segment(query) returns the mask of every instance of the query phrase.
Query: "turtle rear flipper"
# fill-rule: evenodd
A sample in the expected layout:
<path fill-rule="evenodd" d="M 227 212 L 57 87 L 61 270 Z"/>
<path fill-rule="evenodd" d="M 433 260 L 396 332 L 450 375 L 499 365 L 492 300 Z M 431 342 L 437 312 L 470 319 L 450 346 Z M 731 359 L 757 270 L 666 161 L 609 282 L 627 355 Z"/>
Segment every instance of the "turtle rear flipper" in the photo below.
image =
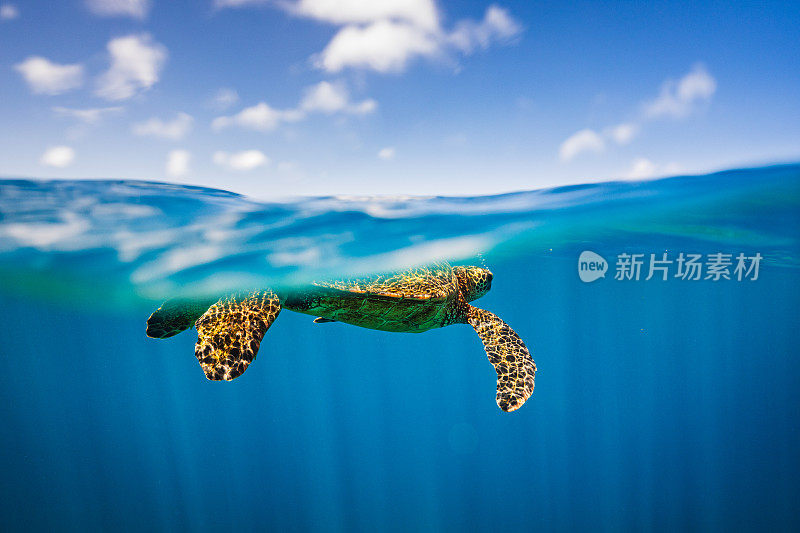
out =
<path fill-rule="evenodd" d="M 497 389 L 496 402 L 503 411 L 509 412 L 518 409 L 531 395 L 533 391 L 536 366 L 527 348 L 522 340 L 511 327 L 491 312 L 470 306 L 467 316 L 467 321 L 475 329 L 482 341 L 490 362 L 494 367 L 497 374 Z"/>
<path fill-rule="evenodd" d="M 195 349 L 195 354 L 208 380 L 231 380 L 241 375 L 255 358 L 264 335 L 279 314 L 281 307 L 279 298 L 270 291 L 231 295 L 223 298 L 209 308 L 197 321 L 198 340 Z"/>
<path fill-rule="evenodd" d="M 147 337 L 164 339 L 175 335 L 191 327 L 200 316 L 213 304 L 216 300 L 200 300 L 180 298 L 176 298 L 165 301 L 148 319 L 146 331 Z"/>

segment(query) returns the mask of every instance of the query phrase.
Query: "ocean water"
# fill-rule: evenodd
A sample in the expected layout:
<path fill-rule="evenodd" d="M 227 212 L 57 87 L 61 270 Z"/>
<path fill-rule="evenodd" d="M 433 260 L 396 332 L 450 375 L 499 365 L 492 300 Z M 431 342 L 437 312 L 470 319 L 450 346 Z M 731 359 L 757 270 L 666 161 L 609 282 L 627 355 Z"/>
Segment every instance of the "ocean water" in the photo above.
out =
<path fill-rule="evenodd" d="M 0 357 L 5 367 L 0 377 L 0 522 L 5 530 L 368 531 L 666 531 L 797 530 L 800 526 L 800 339 L 800 165 L 785 165 L 641 182 L 613 182 L 475 198 L 300 198 L 264 203 L 222 191 L 145 182 L 0 180 Z M 517 412 L 504 413 L 495 405 L 495 375 L 472 328 L 460 324 L 419 334 L 385 333 L 336 323 L 315 325 L 309 316 L 284 311 L 264 338 L 258 357 L 243 376 L 232 382 L 208 382 L 193 355 L 194 329 L 164 341 L 145 337 L 145 319 L 166 297 L 212 295 L 242 288 L 300 285 L 314 279 L 381 272 L 436 261 L 489 266 L 495 274 L 492 291 L 475 303 L 508 321 L 530 347 L 538 367 L 534 396 Z M 581 281 L 579 256 L 592 251 L 604 275 L 590 282 Z M 701 279 L 682 278 L 692 254 Z M 638 278 L 625 264 L 642 260 Z"/>

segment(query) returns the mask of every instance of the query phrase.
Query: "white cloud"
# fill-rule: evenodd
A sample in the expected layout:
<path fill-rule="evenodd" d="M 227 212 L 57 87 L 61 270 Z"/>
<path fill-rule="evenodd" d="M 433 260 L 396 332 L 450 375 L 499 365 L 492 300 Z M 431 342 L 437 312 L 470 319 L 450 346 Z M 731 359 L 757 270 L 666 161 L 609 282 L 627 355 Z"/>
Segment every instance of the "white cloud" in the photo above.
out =
<path fill-rule="evenodd" d="M 234 153 L 229 153 L 222 151 L 218 151 L 213 154 L 213 160 L 215 164 L 225 167 L 231 170 L 240 171 L 248 171 L 269 164 L 269 158 L 262 152 L 258 150 L 246 150 Z"/>
<path fill-rule="evenodd" d="M 668 80 L 662 86 L 661 91 L 658 97 L 645 105 L 644 111 L 646 118 L 674 117 L 679 118 L 689 115 L 694 109 L 697 103 L 710 100 L 717 88 L 716 80 L 709 74 L 703 65 L 698 64 L 687 74 L 678 81 Z"/>
<path fill-rule="evenodd" d="M 86 4 L 90 11 L 96 15 L 113 17 L 116 16 L 127 16 L 139 19 L 144 19 L 150 8 L 150 0 L 86 0 Z"/>
<path fill-rule="evenodd" d="M 227 109 L 239 101 L 239 96 L 236 90 L 229 88 L 222 88 L 218 90 L 213 99 L 213 105 L 216 109 L 221 110 Z"/>
<path fill-rule="evenodd" d="M 605 142 L 602 136 L 593 130 L 589 129 L 584 129 L 577 132 L 565 140 L 560 146 L 559 155 L 562 161 L 568 161 L 583 152 L 594 152 L 598 153 L 605 150 Z"/>
<path fill-rule="evenodd" d="M 212 123 L 212 129 L 219 130 L 234 125 L 249 129 L 260 131 L 267 131 L 275 129 L 282 121 L 290 121 L 301 118 L 294 112 L 281 111 L 273 108 L 264 102 L 261 102 L 254 106 L 246 108 L 232 116 L 217 117 Z"/>
<path fill-rule="evenodd" d="M 650 160 L 646 158 L 641 157 L 634 160 L 630 169 L 627 175 L 628 178 L 635 179 L 644 179 L 652 177 L 656 174 L 657 168 L 655 164 Z"/>
<path fill-rule="evenodd" d="M 706 70 L 703 65 L 696 65 L 691 72 L 683 77 L 680 81 L 678 87 L 678 96 L 682 101 L 691 102 L 698 99 L 708 99 L 716 92 L 716 81 Z"/>
<path fill-rule="evenodd" d="M 121 112 L 123 111 L 123 107 L 86 108 L 80 109 L 76 108 L 56 107 L 51 108 L 57 115 L 64 116 L 76 119 L 87 124 L 96 124 L 100 122 L 104 116 Z"/>
<path fill-rule="evenodd" d="M 19 17 L 19 9 L 15 5 L 11 4 L 4 4 L 0 6 L 0 20 L 11 20 L 15 19 Z"/>
<path fill-rule="evenodd" d="M 153 86 L 158 80 L 167 57 L 167 51 L 161 44 L 153 42 L 152 38 L 148 33 L 117 38 L 110 41 L 107 46 L 111 59 L 111 65 L 108 71 L 101 75 L 98 79 L 95 94 L 109 100 L 124 100 L 133 96 L 140 90 L 146 90 Z"/>
<path fill-rule="evenodd" d="M 303 120 L 311 113 L 318 112 L 328 114 L 338 113 L 359 114 L 367 114 L 374 111 L 377 107 L 377 102 L 371 99 L 366 99 L 357 103 L 351 102 L 348 91 L 342 83 L 333 83 L 324 81 L 306 89 L 303 98 L 296 108 L 280 110 L 272 107 L 265 102 L 261 102 L 251 107 L 246 108 L 234 115 L 217 117 L 212 122 L 212 129 L 219 130 L 234 126 L 261 131 L 269 131 L 273 130 L 283 123 L 296 122 Z"/>
<path fill-rule="evenodd" d="M 32 56 L 15 65 L 14 69 L 19 71 L 34 93 L 53 95 L 60 94 L 83 85 L 84 67 L 80 64 L 56 64 L 43 57 Z"/>
<path fill-rule="evenodd" d="M 435 0 L 214 0 L 215 8 L 242 7 L 256 5 L 273 4 L 297 16 L 343 26 L 320 53 L 313 57 L 316 67 L 331 72 L 339 72 L 346 68 L 369 69 L 384 73 L 403 71 L 411 59 L 419 57 L 445 57 L 455 50 L 468 55 L 478 48 L 487 48 L 495 42 L 508 42 L 522 31 L 521 25 L 504 9 L 496 5 L 490 5 L 481 21 L 463 20 L 457 22 L 451 32 L 442 27 Z"/>
<path fill-rule="evenodd" d="M 433 30 L 437 28 L 439 22 L 438 11 L 434 0 L 287 0 L 283 1 L 265 0 L 214 0 L 214 7 L 218 9 L 263 5 L 272 3 L 299 17 L 309 18 L 337 25 L 354 24 L 365 24 L 382 20 L 392 20 L 408 22 L 416 26 Z"/>
<path fill-rule="evenodd" d="M 646 179 L 661 176 L 665 176 L 674 175 L 681 171 L 681 166 L 674 162 L 664 165 L 659 165 L 644 157 L 639 157 L 632 162 L 631 167 L 625 176 L 630 179 Z"/>
<path fill-rule="evenodd" d="M 450 50 L 454 49 L 466 54 L 472 53 L 476 48 L 487 48 L 495 42 L 506 42 L 521 33 L 521 25 L 504 9 L 493 5 L 488 8 L 482 21 L 463 20 L 456 23 L 454 30 L 449 33 L 439 26 L 437 19 L 435 24 L 419 24 L 419 20 L 387 17 L 374 19 L 367 26 L 352 24 L 344 27 L 336 34 L 316 59 L 317 66 L 329 72 L 338 72 L 346 68 L 363 68 L 383 72 L 399 72 L 405 69 L 410 60 L 419 57 L 434 57 L 447 55 Z"/>
<path fill-rule="evenodd" d="M 386 147 L 379 150 L 377 155 L 380 159 L 387 160 L 395 159 L 396 151 L 394 147 Z"/>
<path fill-rule="evenodd" d="M 186 150 L 173 150 L 169 152 L 166 165 L 166 172 L 169 176 L 176 177 L 186 176 L 189 172 L 189 165 L 191 158 L 191 154 Z"/>
<path fill-rule="evenodd" d="M 349 97 L 347 90 L 343 84 L 335 84 L 324 81 L 307 89 L 304 97 L 300 104 L 300 109 L 307 112 L 314 112 L 316 111 L 328 114 L 339 112 L 343 112 L 355 114 L 365 114 L 374 111 L 378 104 L 371 98 L 358 103 L 351 103 Z"/>
<path fill-rule="evenodd" d="M 373 0 L 369 1 L 359 0 L 300 0 L 290 6 L 292 11 L 300 15 L 335 24 L 368 23 L 383 20 L 398 20 L 408 22 L 418 27 L 434 30 L 438 27 L 439 21 L 436 6 L 434 0 Z"/>
<path fill-rule="evenodd" d="M 633 123 L 623 123 L 607 130 L 605 133 L 619 145 L 625 145 L 631 142 L 638 132 L 639 126 Z"/>
<path fill-rule="evenodd" d="M 488 8 L 482 21 L 478 23 L 470 20 L 460 21 L 453 32 L 449 36 L 449 40 L 452 44 L 466 53 L 470 53 L 477 47 L 486 49 L 495 41 L 507 41 L 519 35 L 522 30 L 521 25 L 511 17 L 508 11 L 493 4 Z"/>
<path fill-rule="evenodd" d="M 643 106 L 640 116 L 635 120 L 604 129 L 602 136 L 589 129 L 581 130 L 562 143 L 560 150 L 560 156 L 563 161 L 567 161 L 584 151 L 603 152 L 606 146 L 606 139 L 612 140 L 619 145 L 629 144 L 638 134 L 640 129 L 648 119 L 657 119 L 665 117 L 679 118 L 687 116 L 692 113 L 700 102 L 708 102 L 716 91 L 716 81 L 701 64 L 696 64 L 693 69 L 678 81 L 668 80 L 663 84 L 659 96 Z M 639 158 L 629 174 L 636 176 L 644 176 L 653 170 L 648 167 L 644 158 Z M 664 167 L 664 172 L 669 172 L 670 167 Z"/>
<path fill-rule="evenodd" d="M 64 168 L 72 164 L 75 158 L 75 152 L 71 147 L 65 146 L 55 146 L 47 149 L 41 157 L 40 162 L 41 165 L 60 168 Z"/>
<path fill-rule="evenodd" d="M 356 26 L 347 26 L 337 33 L 321 53 L 317 61 L 318 66 L 329 72 L 339 72 L 347 67 L 366 68 L 384 73 L 403 71 L 410 59 L 420 56 L 432 56 L 438 53 L 440 44 L 435 35 L 425 30 L 407 23 L 382 20 L 364 27 Z"/>
<path fill-rule="evenodd" d="M 233 7 L 231 8 L 242 7 L 252 5 L 261 5 L 265 4 L 270 3 L 270 0 L 214 0 L 214 7 L 218 9 Z"/>
<path fill-rule="evenodd" d="M 299 108 L 309 111 L 319 111 L 327 113 L 332 113 L 344 109 L 348 104 L 348 96 L 346 90 L 341 86 L 337 86 L 325 81 L 308 88 Z"/>
<path fill-rule="evenodd" d="M 145 122 L 139 123 L 134 125 L 132 131 L 135 135 L 142 136 L 151 136 L 173 140 L 181 140 L 190 130 L 193 123 L 193 117 L 186 113 L 180 112 L 173 121 L 166 121 L 156 118 L 151 118 Z"/>

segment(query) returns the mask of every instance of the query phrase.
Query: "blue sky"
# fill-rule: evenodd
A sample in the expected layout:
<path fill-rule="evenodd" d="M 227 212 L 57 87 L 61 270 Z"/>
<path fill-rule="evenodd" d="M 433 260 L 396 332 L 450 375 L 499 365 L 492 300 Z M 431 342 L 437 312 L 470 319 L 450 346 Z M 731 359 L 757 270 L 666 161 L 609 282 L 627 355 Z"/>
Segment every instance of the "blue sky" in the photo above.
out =
<path fill-rule="evenodd" d="M 0 2 L 0 177 L 32 177 L 142 179 L 206 185 L 266 198 L 308 194 L 486 194 L 597 180 L 639 178 L 800 159 L 800 11 L 795 3 L 691 2 L 564 3 L 407 0 L 70 0 Z"/>

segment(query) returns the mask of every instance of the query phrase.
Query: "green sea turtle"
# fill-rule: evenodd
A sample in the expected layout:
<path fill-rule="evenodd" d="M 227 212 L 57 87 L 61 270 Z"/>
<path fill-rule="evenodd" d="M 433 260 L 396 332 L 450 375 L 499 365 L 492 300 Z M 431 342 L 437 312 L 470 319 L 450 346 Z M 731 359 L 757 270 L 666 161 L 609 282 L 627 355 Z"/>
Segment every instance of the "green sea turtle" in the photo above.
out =
<path fill-rule="evenodd" d="M 486 352 L 497 374 L 497 404 L 504 411 L 517 410 L 533 392 L 536 366 L 525 344 L 512 328 L 492 313 L 468 304 L 482 296 L 490 289 L 493 275 L 488 269 L 472 266 L 455 266 L 443 263 L 388 275 L 329 282 L 316 282 L 307 287 L 284 292 L 265 290 L 227 295 L 217 301 L 169 300 L 153 313 L 147 321 L 147 335 L 154 338 L 168 338 L 194 325 L 199 333 L 194 353 L 209 380 L 231 380 L 241 375 L 255 358 L 263 336 L 283 308 L 315 316 L 314 323 L 341 322 L 381 331 L 417 333 L 453 324 L 470 324 L 481 338 Z"/>

